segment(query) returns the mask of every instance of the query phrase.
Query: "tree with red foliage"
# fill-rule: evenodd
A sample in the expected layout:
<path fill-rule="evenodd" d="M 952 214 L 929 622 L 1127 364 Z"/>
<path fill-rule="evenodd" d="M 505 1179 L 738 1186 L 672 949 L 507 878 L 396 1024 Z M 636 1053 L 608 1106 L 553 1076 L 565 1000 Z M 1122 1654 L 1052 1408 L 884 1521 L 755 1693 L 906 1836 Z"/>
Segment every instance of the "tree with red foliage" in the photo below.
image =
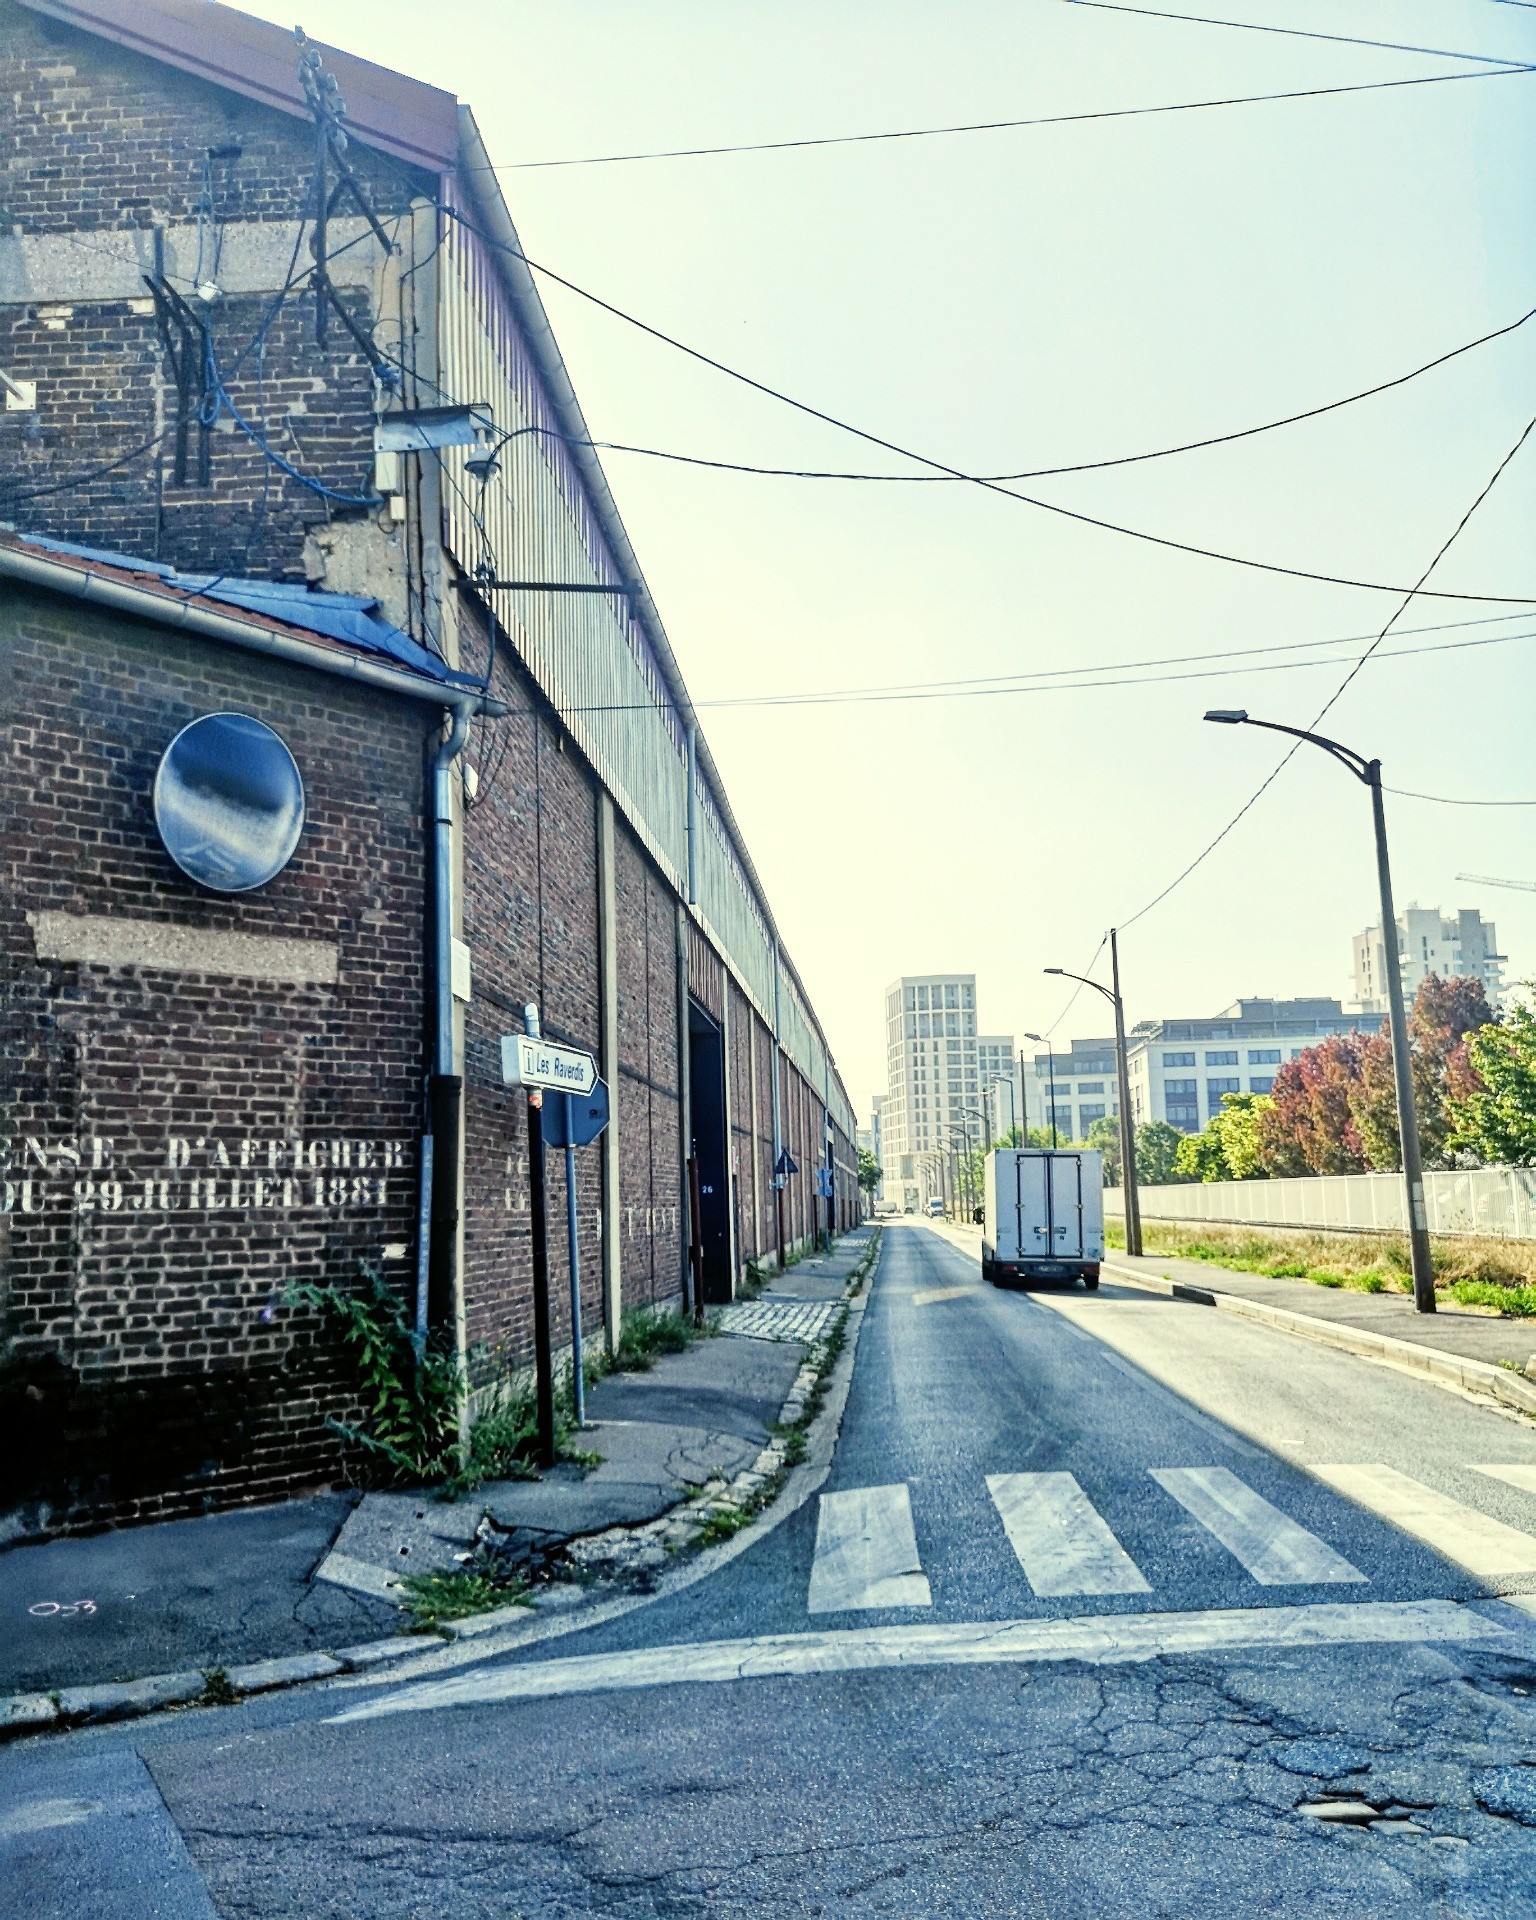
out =
<path fill-rule="evenodd" d="M 1360 1034 L 1348 1033 L 1329 1036 L 1280 1069 L 1270 1093 L 1276 1105 L 1260 1117 L 1260 1156 L 1271 1176 L 1299 1172 L 1327 1174 L 1361 1172 L 1369 1165 L 1351 1107 L 1361 1077 Z"/>

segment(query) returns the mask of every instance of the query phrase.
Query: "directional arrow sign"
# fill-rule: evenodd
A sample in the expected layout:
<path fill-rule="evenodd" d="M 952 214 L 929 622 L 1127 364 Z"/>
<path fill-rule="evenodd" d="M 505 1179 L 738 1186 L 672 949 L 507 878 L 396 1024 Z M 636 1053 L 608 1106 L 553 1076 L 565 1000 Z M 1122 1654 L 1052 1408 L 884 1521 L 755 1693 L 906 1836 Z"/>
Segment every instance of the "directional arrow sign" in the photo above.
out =
<path fill-rule="evenodd" d="M 555 1089 L 577 1095 L 589 1094 L 597 1081 L 597 1064 L 593 1055 L 583 1050 L 524 1035 L 507 1035 L 501 1041 L 503 1079 L 506 1084 L 542 1089 Z"/>

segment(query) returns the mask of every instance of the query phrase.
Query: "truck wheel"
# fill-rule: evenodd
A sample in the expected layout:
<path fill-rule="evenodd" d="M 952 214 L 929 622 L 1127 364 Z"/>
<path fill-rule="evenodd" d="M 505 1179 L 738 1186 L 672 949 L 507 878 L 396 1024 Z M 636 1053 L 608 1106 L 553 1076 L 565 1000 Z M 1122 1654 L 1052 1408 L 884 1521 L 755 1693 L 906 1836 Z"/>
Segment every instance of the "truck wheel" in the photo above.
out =
<path fill-rule="evenodd" d="M 996 1265 L 992 1262 L 983 1260 L 981 1266 L 983 1281 L 994 1286 L 998 1285 Z"/>
<path fill-rule="evenodd" d="M 1092 1274 L 1084 1274 L 1083 1279 L 1085 1290 L 1096 1291 L 1099 1287 L 1099 1276 L 1096 1272 Z"/>

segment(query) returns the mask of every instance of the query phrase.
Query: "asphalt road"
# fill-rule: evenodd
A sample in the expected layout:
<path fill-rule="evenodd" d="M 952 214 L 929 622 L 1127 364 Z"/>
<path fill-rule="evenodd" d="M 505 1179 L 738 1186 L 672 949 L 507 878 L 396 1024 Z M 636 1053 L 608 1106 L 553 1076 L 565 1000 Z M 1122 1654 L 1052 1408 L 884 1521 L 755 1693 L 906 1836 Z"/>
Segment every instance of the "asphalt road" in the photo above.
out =
<path fill-rule="evenodd" d="M 712 1579 L 604 1626 L 412 1686 L 338 1687 L 21 1746 L 0 1757 L 0 1865 L 11 1911 L 51 1915 L 430 1916 L 435 1920 L 694 1915 L 1103 1916 L 1524 1916 L 1536 1905 L 1536 1622 L 1496 1595 L 1536 1595 L 1536 1428 L 1420 1380 L 1192 1305 L 1116 1288 L 1015 1294 L 981 1287 L 975 1254 L 921 1225 L 890 1230 L 863 1326 L 838 1449 L 821 1494 Z M 1297 1807 L 1332 1798 L 1385 1813 L 1375 1826 L 1322 1823 Z"/>

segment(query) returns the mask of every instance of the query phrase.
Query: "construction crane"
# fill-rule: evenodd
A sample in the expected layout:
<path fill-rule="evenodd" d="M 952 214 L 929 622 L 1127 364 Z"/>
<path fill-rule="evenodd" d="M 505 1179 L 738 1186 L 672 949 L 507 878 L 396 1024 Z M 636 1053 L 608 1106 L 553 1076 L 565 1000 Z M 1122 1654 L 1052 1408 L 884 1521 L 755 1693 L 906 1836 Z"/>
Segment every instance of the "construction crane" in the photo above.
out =
<path fill-rule="evenodd" d="M 1475 875 L 1463 873 L 1456 876 L 1458 881 L 1487 885 L 1528 892 L 1536 893 L 1536 881 L 1504 879 L 1483 875 Z"/>

